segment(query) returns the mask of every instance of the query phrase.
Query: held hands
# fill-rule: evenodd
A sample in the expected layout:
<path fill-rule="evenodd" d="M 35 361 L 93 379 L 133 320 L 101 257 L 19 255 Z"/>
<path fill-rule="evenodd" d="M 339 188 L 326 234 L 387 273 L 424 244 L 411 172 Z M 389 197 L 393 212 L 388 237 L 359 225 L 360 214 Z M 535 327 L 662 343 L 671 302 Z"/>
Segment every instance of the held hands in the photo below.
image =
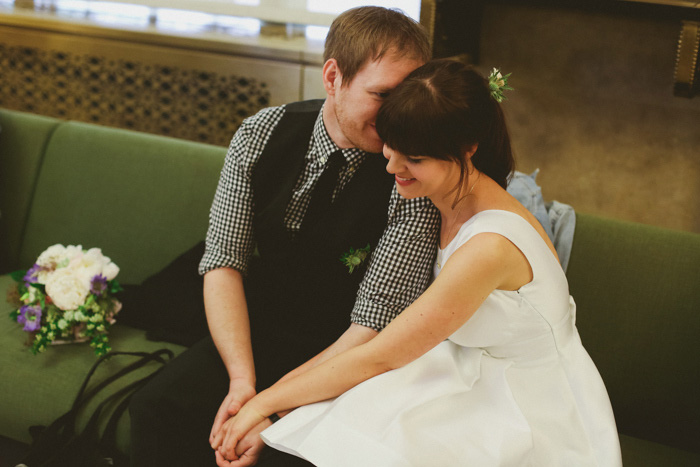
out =
<path fill-rule="evenodd" d="M 216 436 L 220 431 L 224 423 L 232 417 L 236 415 L 243 405 L 254 396 L 256 392 L 254 386 L 247 380 L 241 378 L 231 380 L 229 388 L 229 392 L 220 407 L 215 417 L 209 439 L 209 443 L 213 446 L 214 440 Z M 240 441 L 236 450 L 236 456 L 226 459 L 217 450 L 216 455 L 216 462 L 219 467 L 248 467 L 256 464 L 264 446 L 264 444 L 258 434 L 270 425 L 268 420 L 267 424 L 261 423 L 259 429 L 253 430 Z"/>
<path fill-rule="evenodd" d="M 211 445 L 215 437 L 224 423 L 233 416 L 236 415 L 243 405 L 256 395 L 255 387 L 249 381 L 242 379 L 232 379 L 230 383 L 228 394 L 222 403 L 215 417 L 209 439 Z"/>
<path fill-rule="evenodd" d="M 243 461 L 244 457 L 254 457 L 255 462 L 263 445 L 258 434 L 270 425 L 270 421 L 256 409 L 252 401 L 243 406 L 236 415 L 223 423 L 211 443 L 212 448 L 216 451 L 217 465 L 224 466 L 253 465 L 248 463 L 232 462 L 228 463 L 225 461 Z"/>

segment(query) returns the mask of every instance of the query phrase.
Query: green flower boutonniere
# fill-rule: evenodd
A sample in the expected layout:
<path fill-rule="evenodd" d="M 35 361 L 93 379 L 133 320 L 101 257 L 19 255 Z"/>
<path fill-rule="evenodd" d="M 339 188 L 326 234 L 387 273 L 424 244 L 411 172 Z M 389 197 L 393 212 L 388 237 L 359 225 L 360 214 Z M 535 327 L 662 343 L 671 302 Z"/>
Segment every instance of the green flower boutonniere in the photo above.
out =
<path fill-rule="evenodd" d="M 344 263 L 349 269 L 349 273 L 353 273 L 354 269 L 365 261 L 370 252 L 370 245 L 368 244 L 364 248 L 355 250 L 354 248 L 350 248 L 350 250 L 341 256 L 340 261 Z"/>

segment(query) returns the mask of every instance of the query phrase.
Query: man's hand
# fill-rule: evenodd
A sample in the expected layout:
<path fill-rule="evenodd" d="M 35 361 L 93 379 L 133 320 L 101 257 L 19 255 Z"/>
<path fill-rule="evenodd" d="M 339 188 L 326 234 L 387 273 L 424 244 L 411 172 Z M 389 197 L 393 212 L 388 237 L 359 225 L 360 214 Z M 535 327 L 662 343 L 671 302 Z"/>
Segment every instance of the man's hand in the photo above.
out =
<path fill-rule="evenodd" d="M 246 402 L 256 395 L 255 387 L 243 379 L 235 379 L 231 381 L 228 394 L 222 403 L 215 417 L 209 440 L 210 444 L 213 444 L 215 438 L 222 426 L 227 420 L 236 415 Z"/>

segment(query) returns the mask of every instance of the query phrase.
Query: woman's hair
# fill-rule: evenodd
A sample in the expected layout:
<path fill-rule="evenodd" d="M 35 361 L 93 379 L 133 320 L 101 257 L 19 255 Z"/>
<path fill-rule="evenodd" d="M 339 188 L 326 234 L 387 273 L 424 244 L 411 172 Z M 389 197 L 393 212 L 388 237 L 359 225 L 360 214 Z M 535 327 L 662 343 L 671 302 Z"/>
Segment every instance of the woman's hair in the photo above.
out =
<path fill-rule="evenodd" d="M 366 6 L 350 9 L 342 13 L 333 21 L 325 42 L 324 61 L 334 58 L 343 77 L 342 85 L 347 86 L 364 65 L 369 61 L 378 60 L 388 53 L 396 53 L 400 57 L 408 57 L 423 62 L 431 58 L 431 50 L 427 33 L 416 21 L 399 11 L 375 6 Z"/>
<path fill-rule="evenodd" d="M 475 167 L 505 188 L 514 168 L 514 162 L 508 132 L 500 105 L 492 98 L 487 80 L 469 66 L 455 60 L 441 59 L 431 61 L 409 74 L 406 79 L 389 94 L 379 111 L 376 124 L 379 135 L 389 147 L 405 155 L 422 156 L 458 162 L 461 168 L 459 184 L 456 188 L 458 201 L 467 173 L 467 162 L 464 155 L 475 144 L 479 145 L 471 160 Z"/>

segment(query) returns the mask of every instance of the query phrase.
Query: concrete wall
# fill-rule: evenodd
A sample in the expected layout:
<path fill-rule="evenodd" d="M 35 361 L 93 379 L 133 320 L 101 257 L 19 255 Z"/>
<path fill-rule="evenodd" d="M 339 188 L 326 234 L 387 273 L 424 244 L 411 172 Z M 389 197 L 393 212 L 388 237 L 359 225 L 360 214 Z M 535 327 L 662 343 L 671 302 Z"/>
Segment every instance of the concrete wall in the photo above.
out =
<path fill-rule="evenodd" d="M 487 72 L 493 65 L 513 74 L 510 81 L 516 91 L 508 93 L 509 99 L 503 104 L 508 120 L 519 169 L 528 173 L 537 168 L 541 170 L 538 178 L 545 200 L 556 200 L 570 204 L 579 211 L 700 233 L 700 96 L 690 99 L 673 96 L 673 77 L 680 21 L 625 14 L 597 13 L 572 9 L 498 5 L 486 7 L 483 18 L 479 70 Z"/>

